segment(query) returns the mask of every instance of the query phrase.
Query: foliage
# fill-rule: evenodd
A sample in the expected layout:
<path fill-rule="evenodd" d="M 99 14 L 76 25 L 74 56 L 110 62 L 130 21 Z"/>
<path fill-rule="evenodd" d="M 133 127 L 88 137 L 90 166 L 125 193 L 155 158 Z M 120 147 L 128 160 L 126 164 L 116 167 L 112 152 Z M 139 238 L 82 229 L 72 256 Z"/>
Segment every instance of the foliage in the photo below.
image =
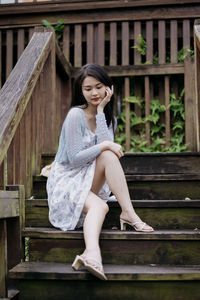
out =
<path fill-rule="evenodd" d="M 185 125 L 184 118 L 185 120 L 183 99 L 184 97 L 184 88 L 177 99 L 174 94 L 170 94 L 170 103 L 168 108 L 167 108 L 157 99 L 152 99 L 150 102 L 150 115 L 147 117 L 144 116 L 145 112 L 144 100 L 134 96 L 129 97 L 124 99 L 122 106 L 122 112 L 118 119 L 118 123 L 117 132 L 115 140 L 117 143 L 121 144 L 125 151 L 125 144 L 126 140 L 125 127 L 126 122 L 125 115 L 125 103 L 128 102 L 132 105 L 138 105 L 141 110 L 141 116 L 137 116 L 133 110 L 130 111 L 130 118 L 131 138 L 130 143 L 131 147 L 130 152 L 178 152 L 187 151 L 187 145 L 184 144 L 184 133 Z M 171 127 L 170 147 L 167 147 L 165 141 L 165 124 L 162 123 L 161 118 L 162 115 L 167 109 L 170 109 Z M 150 121 L 150 146 L 146 145 L 148 144 L 145 134 L 145 124 Z"/>
<path fill-rule="evenodd" d="M 132 48 L 136 49 L 142 56 L 146 56 L 146 42 L 144 38 L 143 38 L 141 34 L 139 34 L 138 37 L 138 43 L 131 47 Z M 189 53 L 192 58 L 194 55 L 194 51 L 189 48 L 189 46 L 186 46 L 179 50 L 178 53 L 177 58 L 178 62 L 183 62 L 185 58 L 186 58 Z M 153 64 L 158 64 L 159 62 L 158 56 L 158 52 L 155 52 L 153 56 Z M 166 61 L 168 63 L 170 63 L 170 54 L 171 53 L 167 52 Z M 139 63 L 141 64 L 150 64 L 149 60 L 144 62 Z"/>
<path fill-rule="evenodd" d="M 60 19 L 54 26 L 48 21 L 46 20 L 42 20 L 42 24 L 46 27 L 48 27 L 52 26 L 54 29 L 56 35 L 59 41 L 62 39 L 64 28 L 64 24 L 65 20 L 64 19 Z"/>

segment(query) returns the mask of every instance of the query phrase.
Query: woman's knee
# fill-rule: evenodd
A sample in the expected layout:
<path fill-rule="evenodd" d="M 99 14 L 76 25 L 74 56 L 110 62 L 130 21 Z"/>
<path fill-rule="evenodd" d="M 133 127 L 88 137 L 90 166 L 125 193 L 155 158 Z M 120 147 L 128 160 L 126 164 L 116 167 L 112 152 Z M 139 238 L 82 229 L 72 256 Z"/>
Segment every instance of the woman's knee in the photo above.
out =
<path fill-rule="evenodd" d="M 104 163 L 110 161 L 108 162 L 113 161 L 119 160 L 118 159 L 118 158 L 116 154 L 110 150 L 106 150 L 104 151 L 99 155 L 97 159 L 103 161 Z"/>

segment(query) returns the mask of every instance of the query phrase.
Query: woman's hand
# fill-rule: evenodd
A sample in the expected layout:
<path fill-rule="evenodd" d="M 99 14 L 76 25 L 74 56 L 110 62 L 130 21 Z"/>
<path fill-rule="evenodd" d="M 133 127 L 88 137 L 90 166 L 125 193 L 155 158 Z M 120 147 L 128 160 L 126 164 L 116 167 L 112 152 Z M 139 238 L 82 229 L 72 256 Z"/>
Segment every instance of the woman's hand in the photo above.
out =
<path fill-rule="evenodd" d="M 100 103 L 97 107 L 97 113 L 102 113 L 104 110 L 104 108 L 110 100 L 114 92 L 114 88 L 112 84 L 111 89 L 109 87 L 105 87 L 106 96 L 105 97 Z"/>
<path fill-rule="evenodd" d="M 101 151 L 102 152 L 106 150 L 109 150 L 116 154 L 118 158 L 122 158 L 120 157 L 124 156 L 124 153 L 123 153 L 121 145 L 118 144 L 110 141 L 105 141 L 103 142 L 98 145 Z"/>

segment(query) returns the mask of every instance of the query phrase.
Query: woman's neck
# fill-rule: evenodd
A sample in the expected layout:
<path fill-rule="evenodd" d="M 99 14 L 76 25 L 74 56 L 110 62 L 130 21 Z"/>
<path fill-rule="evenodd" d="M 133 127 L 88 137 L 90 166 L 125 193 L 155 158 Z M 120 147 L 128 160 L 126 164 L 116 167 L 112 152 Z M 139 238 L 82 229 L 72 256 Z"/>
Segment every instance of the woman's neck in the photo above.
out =
<path fill-rule="evenodd" d="M 89 106 L 85 108 L 85 109 L 89 115 L 95 116 L 97 113 L 97 107 L 95 106 Z"/>

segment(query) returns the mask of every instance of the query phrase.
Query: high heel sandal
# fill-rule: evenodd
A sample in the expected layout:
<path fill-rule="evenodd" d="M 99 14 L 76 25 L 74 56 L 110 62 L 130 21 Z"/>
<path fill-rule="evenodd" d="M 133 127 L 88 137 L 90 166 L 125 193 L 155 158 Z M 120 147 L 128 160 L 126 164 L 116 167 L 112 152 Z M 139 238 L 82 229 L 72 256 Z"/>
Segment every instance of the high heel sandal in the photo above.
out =
<path fill-rule="evenodd" d="M 80 267 L 81 266 L 85 264 L 84 262 L 84 258 L 78 255 L 75 257 L 74 263 L 73 261 L 72 267 L 76 272 Z"/>
<path fill-rule="evenodd" d="M 126 226 L 127 224 L 133 227 L 136 231 L 145 232 L 152 232 L 154 231 L 153 227 L 152 230 L 148 230 L 144 229 L 145 225 L 148 225 L 145 222 L 139 221 L 133 223 L 127 222 L 129 221 L 125 221 L 121 219 L 120 220 L 120 225 L 121 231 L 126 230 Z M 140 228 L 136 227 L 137 224 L 141 224 L 141 227 Z"/>
<path fill-rule="evenodd" d="M 102 280 L 107 280 L 107 278 L 104 273 L 104 272 L 99 271 L 97 268 L 99 268 L 103 270 L 103 268 L 102 264 L 95 260 L 96 259 L 91 258 L 87 258 L 87 259 L 82 257 L 78 255 L 77 255 L 72 265 L 72 267 L 76 272 L 80 267 L 80 266 L 84 265 L 88 271 L 94 275 L 95 276 Z M 92 263 L 87 262 L 89 261 L 92 261 Z"/>
<path fill-rule="evenodd" d="M 102 280 L 107 280 L 107 278 L 104 273 L 102 264 L 95 260 L 96 259 L 91 258 L 87 258 L 86 260 L 85 258 L 85 266 L 87 270 L 95 276 Z M 98 268 L 102 269 L 102 272 L 97 269 Z M 88 261 L 92 261 L 92 263 L 88 263 Z"/>

